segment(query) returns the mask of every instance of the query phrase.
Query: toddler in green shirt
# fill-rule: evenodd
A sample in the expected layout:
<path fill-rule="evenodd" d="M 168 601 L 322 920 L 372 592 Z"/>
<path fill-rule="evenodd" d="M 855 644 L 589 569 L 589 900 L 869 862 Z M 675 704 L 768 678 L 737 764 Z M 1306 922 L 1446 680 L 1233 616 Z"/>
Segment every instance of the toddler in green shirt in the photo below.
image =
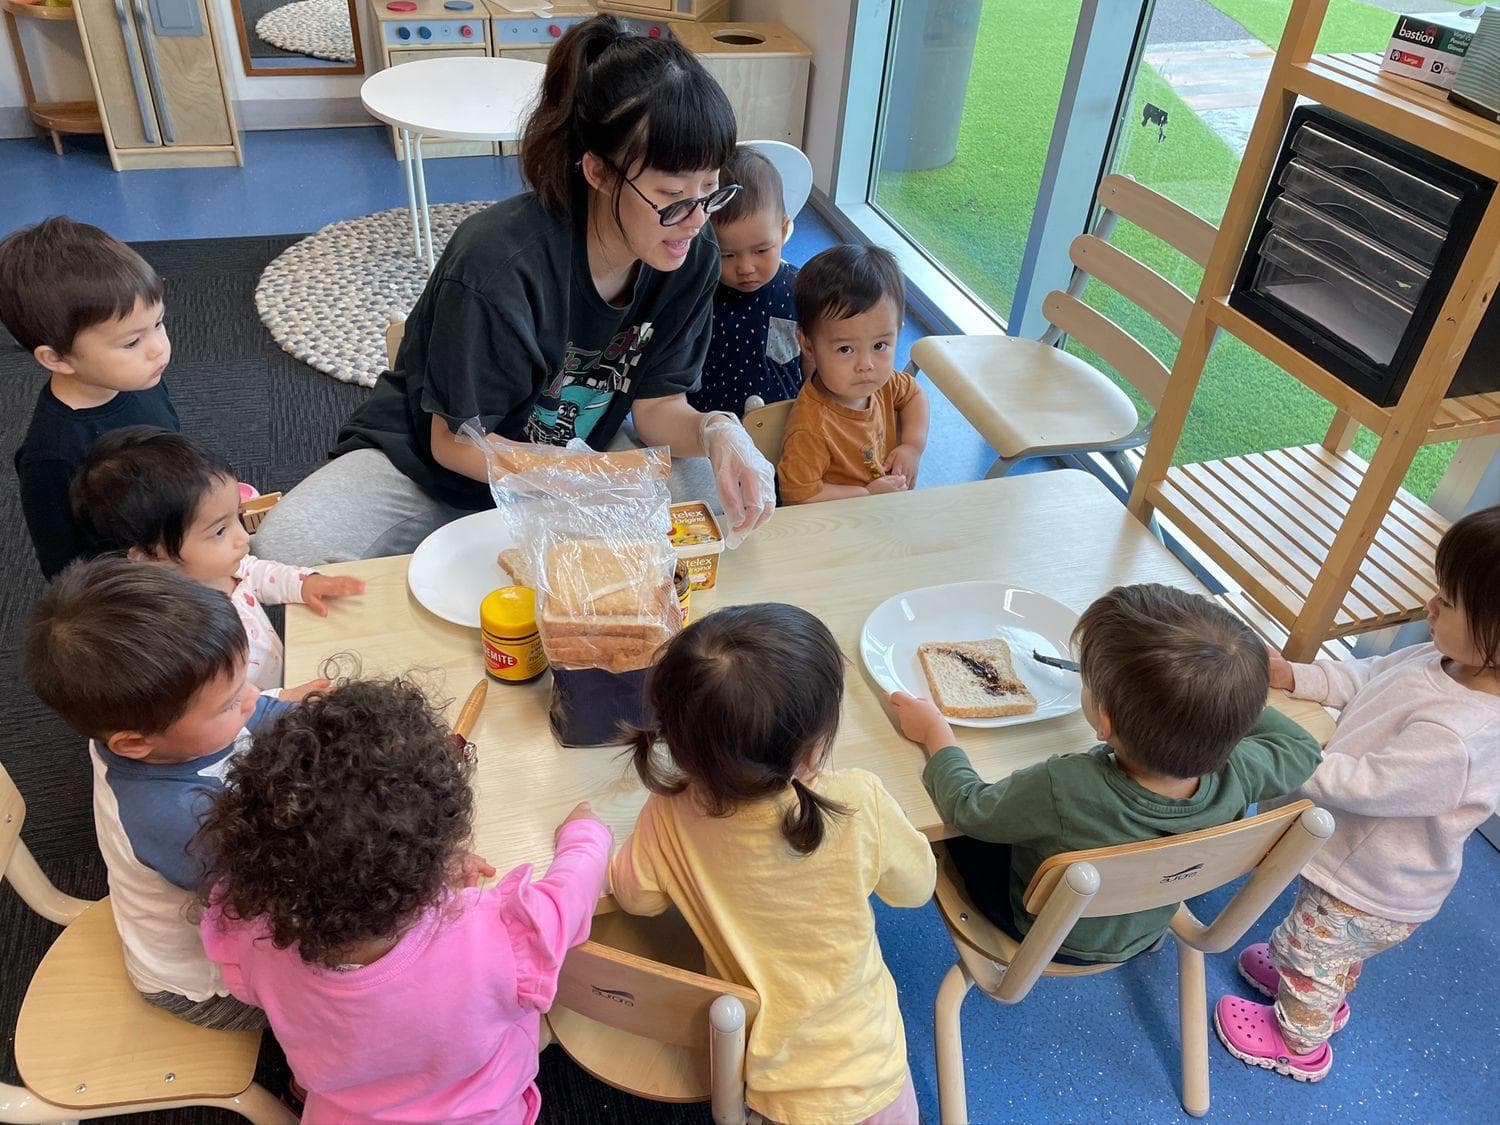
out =
<path fill-rule="evenodd" d="M 991 783 L 977 775 L 948 723 L 932 703 L 899 692 L 889 698 L 906 736 L 922 744 L 929 759 L 922 779 L 941 816 L 963 836 L 949 841 L 950 853 L 974 902 L 993 923 L 1019 941 L 1035 919 L 1021 907 L 1025 891 L 1039 864 L 1054 854 L 1141 841 L 1205 829 L 1240 819 L 1257 801 L 1283 796 L 1307 780 L 1321 760 L 1320 744 L 1300 726 L 1266 706 L 1269 674 L 1266 647 L 1243 621 L 1206 598 L 1160 584 L 1116 587 L 1085 610 L 1072 636 L 1082 675 L 1082 711 L 1102 743 L 1086 752 L 1060 755 Z M 1118 916 L 1080 919 L 1061 946 L 1059 960 L 1086 963 L 1123 961 L 1152 946 L 1168 928 L 1175 906 Z"/>

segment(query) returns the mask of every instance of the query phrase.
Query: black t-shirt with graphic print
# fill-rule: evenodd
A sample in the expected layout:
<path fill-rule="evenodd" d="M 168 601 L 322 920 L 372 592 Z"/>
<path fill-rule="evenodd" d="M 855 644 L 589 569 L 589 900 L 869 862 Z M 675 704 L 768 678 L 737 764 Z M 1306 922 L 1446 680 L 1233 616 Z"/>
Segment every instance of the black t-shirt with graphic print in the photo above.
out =
<path fill-rule="evenodd" d="M 442 467 L 432 459 L 430 415 L 442 416 L 455 433 L 465 420 L 478 416 L 485 430 L 515 440 L 563 445 L 575 435 L 599 450 L 610 444 L 635 399 L 671 396 L 695 389 L 711 333 L 713 290 L 719 276 L 718 249 L 707 224 L 691 244 L 686 261 L 676 271 L 659 271 L 642 264 L 625 304 L 616 308 L 601 299 L 591 279 L 583 230 L 584 206 L 580 197 L 571 216 L 549 213 L 530 192 L 497 204 L 464 221 L 455 232 L 409 316 L 394 370 L 383 374 L 372 393 L 343 426 L 334 456 L 358 448 L 380 448 L 398 469 L 433 496 L 463 508 L 480 509 L 492 503 L 487 486 Z"/>

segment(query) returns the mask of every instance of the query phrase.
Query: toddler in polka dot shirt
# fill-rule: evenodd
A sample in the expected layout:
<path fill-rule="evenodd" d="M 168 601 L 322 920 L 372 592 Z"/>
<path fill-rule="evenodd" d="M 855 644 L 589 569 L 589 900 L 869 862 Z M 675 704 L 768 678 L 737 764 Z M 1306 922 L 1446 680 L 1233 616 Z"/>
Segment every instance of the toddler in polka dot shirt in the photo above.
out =
<path fill-rule="evenodd" d="M 739 183 L 741 191 L 711 218 L 721 255 L 721 278 L 714 297 L 712 336 L 698 389 L 687 396 L 694 408 L 702 412 L 725 411 L 742 416 L 747 398 L 755 395 L 767 403 L 796 398 L 804 381 L 797 338 L 793 287 L 797 269 L 780 258 L 791 220 L 786 215 L 781 177 L 767 158 L 742 144 L 721 172 L 721 184 Z"/>
<path fill-rule="evenodd" d="M 332 577 L 249 555 L 249 537 L 239 517 L 240 493 L 237 479 L 226 463 L 193 439 L 153 427 L 135 426 L 113 431 L 98 440 L 73 481 L 71 497 L 74 514 L 96 553 L 121 551 L 136 559 L 174 566 L 189 577 L 228 594 L 243 624 L 249 645 L 248 678 L 256 687 L 298 702 L 308 691 L 329 686 L 323 679 L 282 690 L 283 645 L 265 612 L 264 605 L 301 602 L 326 617 L 325 598 L 363 593 L 364 581 L 350 577 Z"/>

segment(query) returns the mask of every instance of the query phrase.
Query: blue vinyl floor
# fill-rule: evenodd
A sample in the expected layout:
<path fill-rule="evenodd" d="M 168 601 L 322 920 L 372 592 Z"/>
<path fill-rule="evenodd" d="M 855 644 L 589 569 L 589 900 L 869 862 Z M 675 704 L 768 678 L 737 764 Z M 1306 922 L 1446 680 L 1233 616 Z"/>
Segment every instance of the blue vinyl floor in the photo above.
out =
<path fill-rule="evenodd" d="M 1500 854 L 1478 835 L 1468 844 L 1465 873 L 1442 913 L 1402 946 L 1371 961 L 1352 1000 L 1352 1022 L 1334 1039 L 1335 1067 L 1322 1084 L 1302 1085 L 1235 1062 L 1211 1036 L 1209 1052 L 1215 1121 L 1484 1122 L 1500 1120 L 1500 992 L 1488 973 L 1500 960 Z M 0 141 L 0 234 L 61 211 L 97 224 L 126 241 L 308 232 L 336 220 L 405 204 L 404 182 L 381 129 L 248 133 L 245 168 L 114 173 L 98 140 L 71 137 L 61 159 L 37 140 Z M 973 1122 L 1179 1121 L 1175 960 L 1169 945 L 1114 972 L 1077 981 L 1042 981 L 1025 1001 L 1011 1010 L 973 993 L 963 1009 L 969 1104 Z M 876 903 L 876 918 L 885 954 L 899 987 L 923 1120 L 937 1121 L 932 1025 L 935 990 L 954 957 L 934 908 L 896 912 Z M 934 394 L 932 434 L 921 474 L 923 486 L 977 479 L 994 455 L 942 397 Z M 520 189 L 514 160 L 465 157 L 427 162 L 429 194 L 433 202 L 496 198 Z M 814 214 L 804 211 L 786 253 L 799 264 L 833 240 Z M 1209 959 L 1209 1003 L 1225 992 L 1245 994 L 1229 953 Z M 1263 940 L 1290 902 L 1289 891 L 1246 940 Z M 909 322 L 903 332 L 900 362 L 921 331 Z M 1223 904 L 1222 893 L 1196 905 L 1204 915 Z M 912 770 L 921 769 L 921 755 L 913 747 Z"/>

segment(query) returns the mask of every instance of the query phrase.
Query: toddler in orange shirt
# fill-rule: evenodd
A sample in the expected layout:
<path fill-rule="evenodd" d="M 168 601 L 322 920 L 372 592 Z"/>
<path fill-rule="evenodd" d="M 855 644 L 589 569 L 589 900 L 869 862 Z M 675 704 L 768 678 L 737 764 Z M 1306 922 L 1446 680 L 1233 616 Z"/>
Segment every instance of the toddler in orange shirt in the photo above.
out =
<path fill-rule="evenodd" d="M 893 256 L 883 248 L 841 244 L 814 256 L 798 274 L 795 290 L 799 340 L 808 377 L 791 410 L 777 471 L 781 501 L 794 504 L 902 491 L 913 487 L 927 436 L 929 409 L 926 397 L 912 375 L 894 370 L 895 348 L 904 313 L 903 278 Z"/>

